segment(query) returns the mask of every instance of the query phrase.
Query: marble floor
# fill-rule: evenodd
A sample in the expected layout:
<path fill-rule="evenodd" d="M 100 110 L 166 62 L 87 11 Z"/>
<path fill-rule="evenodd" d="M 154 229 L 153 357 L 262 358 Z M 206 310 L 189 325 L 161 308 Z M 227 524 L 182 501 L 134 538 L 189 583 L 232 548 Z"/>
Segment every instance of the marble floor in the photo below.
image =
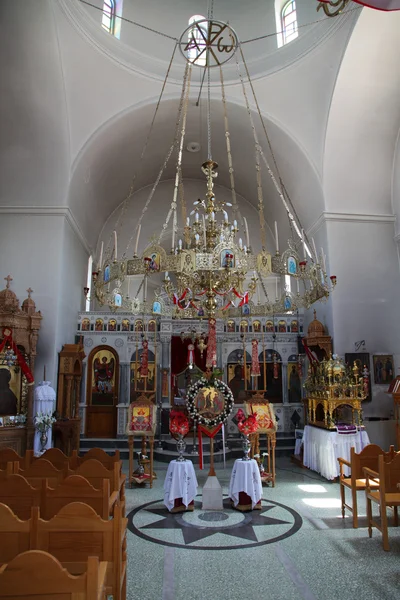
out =
<path fill-rule="evenodd" d="M 158 477 L 152 489 L 137 487 L 127 490 L 128 542 L 128 600 L 254 600 L 264 597 L 274 600 L 360 600 L 367 599 L 392 600 L 400 597 L 400 528 L 389 528 L 391 552 L 383 551 L 380 533 L 374 529 L 372 540 L 368 536 L 365 518 L 361 517 L 359 529 L 353 530 L 351 518 L 341 519 L 339 485 L 328 481 L 311 471 L 295 467 L 287 457 L 277 460 L 277 480 L 275 488 L 264 487 L 263 510 L 243 514 L 231 509 L 226 502 L 223 511 L 207 512 L 201 510 L 201 489 L 207 477 L 207 468 L 203 471 L 196 469 L 199 493 L 194 512 L 170 515 L 163 505 L 163 484 L 168 464 L 156 463 L 155 468 Z M 226 496 L 233 462 L 229 461 L 224 469 L 217 465 L 217 475 Z M 364 494 L 359 494 L 359 515 L 365 515 Z"/>

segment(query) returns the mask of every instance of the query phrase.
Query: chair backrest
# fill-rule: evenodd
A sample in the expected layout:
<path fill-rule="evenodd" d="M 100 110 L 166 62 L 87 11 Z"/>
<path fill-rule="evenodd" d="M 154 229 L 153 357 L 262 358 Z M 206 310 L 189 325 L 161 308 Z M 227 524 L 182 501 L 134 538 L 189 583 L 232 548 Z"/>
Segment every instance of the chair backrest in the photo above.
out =
<path fill-rule="evenodd" d="M 19 554 L 30 549 L 30 538 L 31 520 L 20 520 L 13 512 L 10 507 L 0 503 L 0 566 L 9 562 Z"/>
<path fill-rule="evenodd" d="M 21 553 L 9 563 L 0 568 L 0 598 L 19 598 L 27 600 L 31 598 L 46 600 L 47 597 L 51 600 L 97 600 L 105 597 L 102 593 L 102 586 L 99 582 L 100 576 L 100 568 L 104 569 L 104 565 L 100 565 L 97 557 L 92 556 L 88 559 L 86 572 L 77 577 L 68 573 L 54 556 L 39 550 L 33 550 Z"/>
<path fill-rule="evenodd" d="M 380 457 L 379 462 L 380 488 L 383 495 L 388 493 L 392 494 L 394 493 L 398 494 L 400 499 L 400 491 L 398 487 L 400 483 L 400 454 L 398 451 L 392 461 L 385 461 L 383 456 Z"/>
<path fill-rule="evenodd" d="M 59 470 L 49 461 L 43 458 L 36 460 L 29 465 L 26 469 L 22 469 L 16 470 L 17 474 L 21 475 L 29 481 L 31 485 L 37 486 L 41 485 L 42 480 L 46 479 L 51 487 L 57 486 L 65 477 L 67 475 L 68 463 L 64 464 L 64 470 Z"/>
<path fill-rule="evenodd" d="M 65 454 L 58 448 L 48 448 L 40 457 L 35 457 L 32 450 L 27 450 L 26 455 L 29 459 L 29 464 L 35 463 L 40 461 L 45 460 L 51 463 L 56 469 L 60 470 L 64 470 L 66 466 L 70 464 L 72 457 L 69 457 Z"/>
<path fill-rule="evenodd" d="M 25 457 L 21 457 L 14 449 L 10 448 L 0 448 L 0 469 L 5 470 L 8 462 L 18 462 L 22 469 L 25 465 Z"/>
<path fill-rule="evenodd" d="M 50 519 L 55 515 L 66 505 L 72 502 L 80 501 L 92 507 L 97 514 L 104 519 L 108 518 L 109 509 L 110 487 L 110 482 L 106 479 L 102 480 L 100 489 L 96 489 L 88 480 L 81 476 L 77 475 L 71 475 L 64 480 L 57 487 L 53 489 L 48 486 L 46 481 L 42 482 L 42 492 L 41 515 L 44 519 Z"/>
<path fill-rule="evenodd" d="M 19 463 L 8 462 L 7 464 L 6 462 L 6 466 L 4 469 L 0 469 L 0 482 L 6 479 L 9 475 L 13 474 L 16 469 L 18 468 L 19 464 Z"/>
<path fill-rule="evenodd" d="M 375 471 L 378 471 L 379 465 L 379 456 L 392 457 L 392 452 L 386 453 L 377 445 L 373 444 L 368 444 L 360 453 L 356 453 L 354 447 L 351 448 L 350 456 L 351 470 L 351 479 L 363 479 L 364 477 L 363 468 L 366 467 Z"/>
<path fill-rule="evenodd" d="M 0 503 L 6 504 L 21 519 L 29 519 L 31 515 L 31 507 L 36 506 L 40 506 L 41 500 L 41 488 L 32 486 L 24 477 L 18 474 L 13 474 L 8 476 L 6 480 L 2 481 L 0 487 Z"/>
<path fill-rule="evenodd" d="M 113 464 L 120 461 L 120 451 L 116 450 L 114 454 L 110 455 L 106 453 L 103 449 L 99 448 L 92 448 L 82 456 L 78 456 L 78 452 L 75 450 L 72 457 L 74 462 L 70 464 L 74 468 L 78 467 L 86 461 L 92 459 L 96 459 L 108 469 L 113 468 Z"/>
<path fill-rule="evenodd" d="M 75 471 L 69 471 L 69 473 L 84 476 L 96 489 L 101 489 L 103 480 L 108 479 L 110 483 L 110 491 L 119 491 L 119 484 L 121 469 L 121 464 L 113 462 L 112 468 L 108 469 L 96 459 L 88 459 L 81 464 Z"/>

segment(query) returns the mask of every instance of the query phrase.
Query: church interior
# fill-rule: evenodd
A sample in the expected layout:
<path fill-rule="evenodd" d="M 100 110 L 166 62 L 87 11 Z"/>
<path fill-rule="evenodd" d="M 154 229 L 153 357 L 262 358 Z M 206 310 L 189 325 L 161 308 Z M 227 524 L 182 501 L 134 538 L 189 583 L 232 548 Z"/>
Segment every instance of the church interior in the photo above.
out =
<path fill-rule="evenodd" d="M 265 593 L 275 600 L 349 600 L 355 597 L 391 600 L 398 597 L 400 542 L 400 324 L 394 299 L 400 295 L 400 69 L 400 0 L 291 0 L 162 0 L 1 0 L 1 68 L 0 205 L 0 381 L 0 598 L 152 600 L 254 599 Z"/>

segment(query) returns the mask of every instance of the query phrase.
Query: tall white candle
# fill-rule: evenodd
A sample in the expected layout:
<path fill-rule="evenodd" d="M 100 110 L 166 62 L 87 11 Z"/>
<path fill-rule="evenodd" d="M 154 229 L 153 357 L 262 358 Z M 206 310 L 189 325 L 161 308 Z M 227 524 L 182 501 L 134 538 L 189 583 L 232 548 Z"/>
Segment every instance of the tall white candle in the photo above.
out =
<path fill-rule="evenodd" d="M 203 227 L 203 235 L 204 249 L 206 249 L 207 245 L 207 240 L 206 227 L 205 216 L 203 213 L 202 217 Z"/>
<path fill-rule="evenodd" d="M 178 244 L 179 249 L 181 250 L 182 248 L 182 239 L 179 239 Z"/>
<path fill-rule="evenodd" d="M 114 231 L 114 260 L 117 260 L 117 234 L 115 230 Z"/>
<path fill-rule="evenodd" d="M 171 248 L 174 253 L 175 250 L 175 228 L 173 224 L 172 233 L 172 241 Z"/>
<path fill-rule="evenodd" d="M 239 248 L 242 249 L 243 247 L 243 245 L 242 238 L 239 238 Z"/>
<path fill-rule="evenodd" d="M 300 282 L 299 278 L 296 278 L 297 288 L 297 294 L 301 293 L 300 292 Z"/>
<path fill-rule="evenodd" d="M 104 246 L 104 242 L 101 243 L 100 256 L 98 264 L 98 269 L 101 269 L 102 267 L 103 250 Z"/>
<path fill-rule="evenodd" d="M 237 228 L 237 220 L 235 219 L 233 223 L 233 226 L 236 230 Z"/>
<path fill-rule="evenodd" d="M 228 213 L 225 211 L 223 211 L 224 215 L 224 219 L 225 223 L 228 223 Z"/>
<path fill-rule="evenodd" d="M 321 248 L 322 264 L 322 268 L 324 272 L 325 274 L 326 272 L 326 265 L 325 256 L 323 248 Z"/>
<path fill-rule="evenodd" d="M 318 256 L 316 248 L 316 246 L 314 238 L 312 238 L 312 244 L 313 248 L 316 261 L 318 262 Z"/>
<path fill-rule="evenodd" d="M 143 299 L 145 303 L 147 299 L 147 277 L 145 277 L 144 286 L 144 295 Z"/>
<path fill-rule="evenodd" d="M 197 211 L 195 214 L 195 221 L 198 222 L 199 220 L 199 214 Z"/>
<path fill-rule="evenodd" d="M 260 304 L 260 285 L 258 282 L 257 289 L 257 300 L 259 306 Z"/>
<path fill-rule="evenodd" d="M 301 232 L 303 247 L 303 253 L 305 261 L 307 259 L 306 250 L 305 238 L 304 234 L 304 230 L 302 228 Z"/>
<path fill-rule="evenodd" d="M 190 219 L 191 218 L 187 217 L 186 222 L 186 226 L 188 226 L 189 228 L 190 224 Z"/>
<path fill-rule="evenodd" d="M 276 252 L 279 253 L 279 246 L 278 229 L 276 220 L 274 224 L 275 226 L 275 238 L 276 248 Z"/>
<path fill-rule="evenodd" d="M 245 217 L 243 219 L 244 221 L 246 237 L 247 247 L 251 246 L 250 245 L 249 240 L 249 234 L 247 220 Z"/>
<path fill-rule="evenodd" d="M 135 246 L 134 255 L 138 256 L 137 255 L 138 247 L 140 233 L 141 231 L 141 224 L 139 224 L 138 227 L 136 239 Z"/>

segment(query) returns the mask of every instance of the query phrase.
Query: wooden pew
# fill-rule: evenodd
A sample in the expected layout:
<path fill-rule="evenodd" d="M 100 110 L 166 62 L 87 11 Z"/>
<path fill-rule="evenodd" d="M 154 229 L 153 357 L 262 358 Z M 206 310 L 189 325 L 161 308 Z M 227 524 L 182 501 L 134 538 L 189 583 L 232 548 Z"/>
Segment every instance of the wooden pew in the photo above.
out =
<path fill-rule="evenodd" d="M 15 464 L 19 464 L 18 463 L 8 462 L 7 464 L 6 462 L 6 467 L 4 469 L 0 469 L 0 482 L 4 480 L 10 475 L 14 473 Z"/>
<path fill-rule="evenodd" d="M 107 565 L 103 562 L 99 563 L 98 558 L 93 556 L 88 558 L 85 572 L 78 577 L 71 575 L 64 569 L 56 558 L 45 552 L 37 550 L 33 550 L 21 553 L 9 563 L 0 568 L 0 598 L 9 600 L 17 598 L 25 600 L 33 599 L 50 600 L 106 600 L 105 580 Z"/>
<path fill-rule="evenodd" d="M 71 468 L 75 468 L 79 466 L 88 460 L 92 459 L 96 459 L 108 469 L 112 469 L 115 462 L 119 463 L 121 461 L 121 469 L 122 467 L 122 463 L 119 450 L 116 450 L 114 454 L 112 455 L 107 454 L 105 451 L 99 448 L 91 448 L 88 452 L 81 456 L 78 455 L 78 451 L 76 450 L 73 451 L 70 463 Z"/>
<path fill-rule="evenodd" d="M 84 570 L 89 553 L 98 556 L 100 560 L 107 562 L 106 588 L 108 594 L 112 594 L 114 600 L 126 600 L 126 533 L 127 519 L 122 517 L 121 508 L 117 505 L 114 511 L 114 518 L 105 520 L 101 519 L 90 506 L 81 502 L 74 502 L 64 507 L 51 519 L 46 521 L 40 518 L 37 523 L 37 548 L 48 552 L 57 558 L 68 571 L 73 574 L 81 574 Z M 32 526 L 36 526 L 33 521 Z"/>
<path fill-rule="evenodd" d="M 95 459 L 88 459 L 81 464 L 76 470 L 68 470 L 68 475 L 80 475 L 86 478 L 94 487 L 99 489 L 102 485 L 103 478 L 109 480 L 111 492 L 118 492 L 123 514 L 125 509 L 125 489 L 126 475 L 122 473 L 122 467 L 120 463 L 114 461 L 112 469 L 108 469 Z"/>
<path fill-rule="evenodd" d="M 68 462 L 65 463 L 62 470 L 57 469 L 52 463 L 45 459 L 38 460 L 34 460 L 26 469 L 19 469 L 16 462 L 14 472 L 24 477 L 32 486 L 40 486 L 43 480 L 46 479 L 51 487 L 55 487 L 64 480 L 68 473 Z"/>
<path fill-rule="evenodd" d="M 26 458 L 19 455 L 11 448 L 0 448 L 0 469 L 5 470 L 8 462 L 14 462 L 12 463 L 19 462 L 19 468 L 25 468 L 26 464 Z"/>
<path fill-rule="evenodd" d="M 71 464 L 72 458 L 64 454 L 60 449 L 56 448 L 48 448 L 41 456 L 35 457 L 33 450 L 27 450 L 25 455 L 26 463 L 26 467 L 27 467 L 37 461 L 46 460 L 52 464 L 56 469 L 61 470 L 65 469 L 66 465 L 70 466 Z"/>
<path fill-rule="evenodd" d="M 19 519 L 10 508 L 4 504 L 0 504 L 0 565 L 8 563 L 19 554 L 31 549 L 31 545 L 32 519 L 26 520 Z"/>
<path fill-rule="evenodd" d="M 8 476 L 5 480 L 1 482 L 0 489 L 0 503 L 6 504 L 21 519 L 29 519 L 31 515 L 31 508 L 34 506 L 40 506 L 42 498 L 42 487 L 32 487 L 25 478 L 18 474 L 13 474 Z"/>
<path fill-rule="evenodd" d="M 87 479 L 79 475 L 71 475 L 64 480 L 54 489 L 49 487 L 45 481 L 42 482 L 41 507 L 42 518 L 49 519 L 58 513 L 58 511 L 71 502 L 81 501 L 90 506 L 102 519 L 107 519 L 114 514 L 114 509 L 119 503 L 119 496 L 117 492 L 110 492 L 110 484 L 108 479 L 102 479 L 99 483 L 100 489 L 95 488 Z"/>

